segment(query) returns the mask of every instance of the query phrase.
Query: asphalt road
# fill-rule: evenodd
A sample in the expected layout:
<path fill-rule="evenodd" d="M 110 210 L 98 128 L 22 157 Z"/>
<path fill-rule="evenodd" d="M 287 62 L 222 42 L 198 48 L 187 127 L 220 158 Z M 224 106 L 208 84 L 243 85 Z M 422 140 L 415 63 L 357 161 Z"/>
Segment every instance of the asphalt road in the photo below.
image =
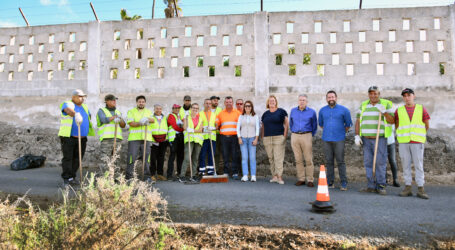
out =
<path fill-rule="evenodd" d="M 315 201 L 317 188 L 299 187 L 293 186 L 295 179 L 285 179 L 285 185 L 271 184 L 264 178 L 259 178 L 257 183 L 234 181 L 227 183 L 188 185 L 169 181 L 159 182 L 155 185 L 169 202 L 169 213 L 174 222 L 240 224 L 285 227 L 290 227 L 319 230 L 327 232 L 349 236 L 368 236 L 386 239 L 390 239 L 417 244 L 426 242 L 429 237 L 455 237 L 455 186 L 427 186 L 426 190 L 431 199 L 425 200 L 415 197 L 399 197 L 398 194 L 402 188 L 387 187 L 387 196 L 357 192 L 366 184 L 360 183 L 348 184 L 349 191 L 343 192 L 338 189 L 330 189 L 331 202 L 335 204 L 336 212 L 332 214 L 315 214 L 310 211 L 311 207 L 309 203 Z M 0 166 L 0 191 L 8 193 L 22 194 L 28 191 L 28 195 L 47 197 L 51 199 L 58 199 L 60 192 L 58 186 L 61 182 L 61 169 L 49 167 L 22 171 L 12 171 L 6 166 Z"/>

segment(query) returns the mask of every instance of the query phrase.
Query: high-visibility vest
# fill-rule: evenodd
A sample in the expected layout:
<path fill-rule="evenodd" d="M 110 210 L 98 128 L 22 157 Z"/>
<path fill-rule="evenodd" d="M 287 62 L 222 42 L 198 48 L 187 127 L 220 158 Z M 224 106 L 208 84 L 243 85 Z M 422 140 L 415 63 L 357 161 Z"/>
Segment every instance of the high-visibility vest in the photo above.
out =
<path fill-rule="evenodd" d="M 153 141 L 153 139 L 151 130 L 151 126 L 150 124 L 146 126 L 130 127 L 129 128 L 129 132 L 128 141 L 144 140 L 145 133 L 145 129 L 147 126 L 147 136 L 146 140 L 149 141 Z M 146 117 L 149 118 L 152 116 L 152 112 L 148 109 L 144 108 L 142 112 L 139 112 L 138 108 L 134 108 L 130 110 L 129 109 L 128 114 L 127 123 L 132 122 L 139 122 L 142 118 Z"/>
<path fill-rule="evenodd" d="M 110 123 L 106 124 L 101 124 L 99 116 L 98 117 L 98 113 L 96 117 L 97 121 L 98 133 L 100 137 L 100 142 L 104 139 L 114 138 L 115 130 L 115 124 L 114 120 L 110 121 Z M 111 112 L 106 108 L 101 108 L 107 118 L 108 118 L 112 117 Z M 117 131 L 117 136 L 116 134 L 117 139 L 123 140 L 122 133 L 121 129 Z M 116 108 L 115 113 L 115 115 L 119 116 L 120 118 L 121 114 Z"/>
<path fill-rule="evenodd" d="M 62 111 L 62 108 L 65 103 L 72 103 L 72 101 L 70 100 L 64 102 L 60 104 L 61 118 L 59 131 L 58 136 L 66 137 L 70 137 L 71 136 L 71 132 L 73 121 L 73 117 L 72 117 L 68 115 L 64 115 Z M 95 132 L 90 121 L 91 121 L 91 117 L 89 116 L 89 112 L 88 107 L 84 104 L 80 105 L 82 106 L 84 110 L 87 114 L 89 118 L 89 131 L 88 136 L 95 136 Z"/>
<path fill-rule="evenodd" d="M 168 138 L 169 142 L 173 142 L 174 141 L 176 136 L 176 132 L 172 126 L 173 125 L 169 125 L 168 128 Z M 174 117 L 177 122 L 178 118 L 177 115 L 176 115 L 172 113 L 168 116 L 167 120 L 169 120 L 169 118 L 171 115 L 174 116 Z"/>
<path fill-rule="evenodd" d="M 168 130 L 167 119 L 163 114 L 162 117 L 160 124 L 157 119 L 154 115 L 153 118 L 155 121 L 155 122 L 151 124 L 152 130 L 152 135 L 161 135 L 166 134 L 166 141 L 168 138 Z"/>
<path fill-rule="evenodd" d="M 398 115 L 399 125 L 397 129 L 396 128 L 397 140 L 400 143 L 408 143 L 412 141 L 423 143 L 427 142 L 426 141 L 426 133 L 427 133 L 426 129 L 425 124 L 422 119 L 423 113 L 423 109 L 422 105 L 416 104 L 412 118 L 410 122 L 409 116 L 404 106 L 398 108 L 397 113 Z"/>
<path fill-rule="evenodd" d="M 218 114 L 223 110 L 219 107 L 216 107 L 215 112 L 215 117 L 219 115 Z M 216 130 L 216 134 L 220 134 L 220 131 L 218 130 Z"/>
<path fill-rule="evenodd" d="M 209 110 L 206 117 L 206 111 L 202 111 L 198 114 L 200 114 L 200 116 L 203 120 L 203 127 L 205 128 L 212 127 L 216 127 L 215 122 L 216 124 L 216 114 L 215 114 L 210 111 Z M 212 141 L 216 141 L 216 130 L 215 130 L 208 133 L 204 133 L 203 136 L 204 140 L 212 138 L 211 139 Z M 210 117 L 207 117 L 208 116 Z"/>
<path fill-rule="evenodd" d="M 228 111 L 224 110 L 217 116 L 221 121 L 220 122 L 220 126 L 219 130 L 222 135 L 236 135 L 237 133 L 237 126 L 238 118 L 240 114 L 236 109 L 232 109 L 232 111 L 230 112 L 226 112 Z M 228 115 L 233 117 L 236 116 L 236 119 L 227 120 L 227 119 L 220 119 L 226 115 Z"/>
<path fill-rule="evenodd" d="M 387 123 L 387 121 L 385 117 L 384 118 L 384 137 L 387 138 L 392 135 L 392 125 Z M 361 107 L 360 124 L 362 123 L 362 119 L 364 111 L 365 111 L 366 107 L 370 102 L 371 101 L 367 100 L 363 102 L 362 101 Z M 380 104 L 384 106 L 384 108 L 386 108 L 388 104 L 392 105 L 392 102 L 388 100 L 384 99 L 380 99 Z M 359 133 L 361 137 L 362 136 L 361 127 Z"/>
<path fill-rule="evenodd" d="M 182 107 L 184 106 L 182 106 L 179 111 L 179 115 L 181 120 L 183 120 L 185 117 L 185 109 Z M 188 111 L 188 117 L 191 116 L 191 106 L 190 109 Z"/>
<path fill-rule="evenodd" d="M 202 133 L 188 133 L 185 129 L 184 134 L 184 143 L 187 143 L 188 141 L 197 143 L 201 145 L 203 144 L 203 137 Z M 199 117 L 199 120 L 197 126 L 195 127 L 193 123 L 191 115 L 187 117 L 188 121 L 188 128 L 192 128 L 196 130 L 200 129 L 203 123 L 203 121 L 201 117 Z"/>

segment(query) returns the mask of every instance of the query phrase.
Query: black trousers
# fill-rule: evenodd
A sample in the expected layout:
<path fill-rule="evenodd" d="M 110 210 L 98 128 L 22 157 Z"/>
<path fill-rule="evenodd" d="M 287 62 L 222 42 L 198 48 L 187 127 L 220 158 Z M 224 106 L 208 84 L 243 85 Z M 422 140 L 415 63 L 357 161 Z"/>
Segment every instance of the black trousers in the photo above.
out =
<path fill-rule="evenodd" d="M 235 135 L 228 136 L 224 135 L 221 135 L 221 141 L 223 149 L 222 152 L 223 152 L 224 168 L 224 174 L 232 175 L 239 174 L 239 157 L 240 159 L 239 150 L 238 137 Z"/>
<path fill-rule="evenodd" d="M 63 171 L 61 176 L 64 179 L 76 178 L 76 175 L 79 168 L 79 155 L 78 142 L 78 138 L 74 137 L 60 137 L 61 143 L 61 147 L 63 155 L 62 162 L 62 169 Z M 87 141 L 86 137 L 81 138 L 81 155 L 83 159 L 85 153 Z"/>
<path fill-rule="evenodd" d="M 174 170 L 174 164 L 175 158 L 177 161 L 177 176 L 179 176 L 181 171 L 182 165 L 184 158 L 184 138 L 183 133 L 178 133 L 180 134 L 176 134 L 174 141 L 170 143 L 170 153 L 168 161 L 167 178 L 171 178 L 173 174 Z"/>
<path fill-rule="evenodd" d="M 165 155 L 168 143 L 168 141 L 165 141 L 160 143 L 157 145 L 153 145 L 152 143 L 151 150 L 151 156 L 150 171 L 152 176 L 156 175 L 156 173 L 159 175 L 163 175 L 163 168 Z"/>

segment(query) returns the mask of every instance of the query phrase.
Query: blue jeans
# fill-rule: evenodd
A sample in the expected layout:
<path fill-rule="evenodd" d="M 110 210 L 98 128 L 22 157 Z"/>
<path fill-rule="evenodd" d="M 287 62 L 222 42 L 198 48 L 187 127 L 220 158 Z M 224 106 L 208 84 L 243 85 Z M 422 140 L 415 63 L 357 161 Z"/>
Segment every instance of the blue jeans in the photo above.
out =
<path fill-rule="evenodd" d="M 239 147 L 238 140 L 237 136 L 235 135 L 225 136 L 227 135 L 221 135 L 222 152 L 223 154 L 224 168 L 223 172 L 224 174 L 233 175 L 238 175 L 239 171 L 239 165 L 238 167 L 239 157 L 237 148 Z"/>
<path fill-rule="evenodd" d="M 243 175 L 248 175 L 248 160 L 249 162 L 250 168 L 250 172 L 251 176 L 255 176 L 256 174 L 256 147 L 251 143 L 254 141 L 255 137 L 247 138 L 241 137 L 243 143 L 240 146 L 241 153 L 242 159 L 242 171 Z"/>
<path fill-rule="evenodd" d="M 206 165 L 207 166 L 214 166 L 213 161 L 212 155 L 212 151 L 210 148 L 210 141 L 209 139 L 205 139 L 203 142 L 202 148 L 199 157 L 199 170 L 201 173 L 205 172 Z M 212 147 L 214 154 L 216 151 L 216 141 L 212 141 Z M 208 156 L 208 164 L 206 164 L 206 159 Z"/>
<path fill-rule="evenodd" d="M 336 158 L 337 166 L 341 183 L 347 183 L 346 171 L 346 167 L 344 157 L 345 141 L 343 140 L 341 141 L 323 141 L 323 148 L 326 162 L 327 170 L 327 178 L 328 184 L 333 184 L 335 176 L 334 173 L 334 161 Z"/>
<path fill-rule="evenodd" d="M 365 167 L 368 184 L 368 188 L 379 189 L 384 188 L 386 184 L 386 180 L 385 175 L 386 177 L 387 157 L 387 139 L 383 137 L 379 137 L 377 152 L 375 172 L 375 179 L 373 179 L 373 164 L 375 143 L 376 139 L 370 139 L 362 137 L 363 144 L 364 162 L 364 167 Z"/>

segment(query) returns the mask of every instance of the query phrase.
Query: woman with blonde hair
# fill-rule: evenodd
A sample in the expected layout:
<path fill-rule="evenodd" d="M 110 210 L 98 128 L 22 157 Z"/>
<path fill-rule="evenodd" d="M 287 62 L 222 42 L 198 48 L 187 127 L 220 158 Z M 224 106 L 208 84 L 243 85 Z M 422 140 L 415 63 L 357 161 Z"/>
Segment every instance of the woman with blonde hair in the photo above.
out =
<path fill-rule="evenodd" d="M 288 114 L 284 109 L 278 108 L 278 103 L 277 98 L 272 94 L 267 100 L 266 106 L 268 110 L 263 114 L 261 119 L 262 123 L 261 131 L 261 135 L 269 160 L 272 177 L 273 178 L 269 181 L 273 183 L 284 184 L 282 177 L 286 141 L 288 130 Z"/>

